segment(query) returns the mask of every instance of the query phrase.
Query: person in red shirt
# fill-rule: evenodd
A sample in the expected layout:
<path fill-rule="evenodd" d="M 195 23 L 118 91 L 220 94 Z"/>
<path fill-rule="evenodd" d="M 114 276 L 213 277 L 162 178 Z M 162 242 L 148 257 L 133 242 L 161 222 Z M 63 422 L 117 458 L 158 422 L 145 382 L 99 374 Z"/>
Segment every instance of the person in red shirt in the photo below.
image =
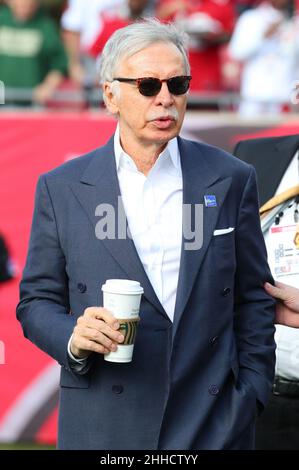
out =
<path fill-rule="evenodd" d="M 128 25 L 132 22 L 154 12 L 152 6 L 152 0 L 129 0 L 123 9 L 116 9 L 112 12 L 110 11 L 102 13 L 101 17 L 103 26 L 101 31 L 95 41 L 91 46 L 89 50 L 90 55 L 96 58 L 101 52 L 104 46 L 112 34 L 117 30 Z"/>
<path fill-rule="evenodd" d="M 191 66 L 192 79 L 191 83 L 190 90 L 194 92 L 209 91 L 219 91 L 222 89 L 221 66 L 221 48 L 229 39 L 233 30 L 235 19 L 235 12 L 233 0 L 160 0 L 157 10 L 157 14 L 159 18 L 165 21 L 174 21 L 182 26 L 188 34 L 190 39 L 189 48 L 189 58 Z"/>

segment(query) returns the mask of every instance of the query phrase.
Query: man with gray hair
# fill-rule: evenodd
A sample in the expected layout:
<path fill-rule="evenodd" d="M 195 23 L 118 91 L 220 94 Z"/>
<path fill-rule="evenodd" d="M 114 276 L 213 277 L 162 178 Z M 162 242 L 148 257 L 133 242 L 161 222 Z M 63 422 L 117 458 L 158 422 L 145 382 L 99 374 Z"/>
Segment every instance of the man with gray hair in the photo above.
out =
<path fill-rule="evenodd" d="M 115 134 L 106 145 L 41 176 L 38 184 L 28 257 L 21 284 L 21 299 L 16 311 L 26 336 L 61 364 L 61 384 L 58 448 L 66 449 L 249 449 L 253 447 L 255 414 L 266 404 L 273 380 L 275 346 L 273 338 L 274 301 L 263 289 L 263 283 L 272 280 L 267 264 L 264 244 L 259 222 L 255 176 L 253 168 L 219 149 L 180 138 L 179 134 L 184 118 L 191 77 L 183 37 L 173 26 L 150 20 L 128 26 L 115 32 L 103 50 L 100 74 L 107 108 L 119 120 Z M 114 351 L 125 340 L 119 329 L 119 323 L 103 305 L 101 286 L 110 278 L 138 280 L 144 289 L 133 359 L 130 363 L 112 363 L 104 360 L 104 354 Z M 105 237 L 96 229 L 100 205 L 113 209 L 115 220 L 106 219 L 116 230 L 107 229 Z M 119 236 L 121 207 L 131 236 Z"/>

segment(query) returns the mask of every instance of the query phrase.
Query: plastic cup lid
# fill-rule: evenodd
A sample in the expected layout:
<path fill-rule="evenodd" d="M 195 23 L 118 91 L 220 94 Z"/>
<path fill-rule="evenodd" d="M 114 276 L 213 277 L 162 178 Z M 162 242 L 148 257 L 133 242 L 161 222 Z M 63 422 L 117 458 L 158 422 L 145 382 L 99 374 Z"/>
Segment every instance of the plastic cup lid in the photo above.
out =
<path fill-rule="evenodd" d="M 144 291 L 140 284 L 140 282 L 131 280 L 117 279 L 108 279 L 102 286 L 102 291 L 104 292 L 124 294 L 130 294 L 134 295 L 138 294 L 142 294 Z"/>

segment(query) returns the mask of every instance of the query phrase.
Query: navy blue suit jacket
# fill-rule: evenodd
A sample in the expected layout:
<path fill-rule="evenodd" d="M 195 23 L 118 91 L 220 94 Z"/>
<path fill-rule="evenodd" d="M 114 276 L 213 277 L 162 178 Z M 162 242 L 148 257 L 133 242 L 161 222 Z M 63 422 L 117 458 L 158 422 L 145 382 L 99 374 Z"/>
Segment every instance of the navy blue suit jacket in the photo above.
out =
<path fill-rule="evenodd" d="M 38 184 L 28 258 L 20 287 L 21 297 L 17 310 L 25 335 L 62 365 L 59 422 L 59 449 L 252 449 L 256 404 L 265 405 L 270 392 L 274 374 L 275 346 L 273 337 L 274 302 L 263 290 L 263 282 L 271 279 L 259 220 L 255 174 L 253 168 L 219 149 L 200 143 L 179 139 L 183 181 L 183 203 L 188 204 L 203 204 L 203 248 L 195 251 L 182 250 L 174 322 L 169 320 L 150 283 L 131 239 L 100 240 L 95 237 L 96 216 L 95 209 L 99 203 L 108 203 L 117 208 L 117 199 L 120 193 L 111 138 L 107 145 L 41 176 Z M 101 355 L 93 354 L 89 371 L 81 375 L 71 370 L 67 353 L 67 344 L 77 319 L 88 306 L 102 306 L 101 286 L 108 278 L 127 278 L 139 281 L 144 289 L 138 331 L 132 364 L 106 363 Z M 205 194 L 216 196 L 217 206 L 208 207 L 204 205 Z M 234 227 L 234 232 L 213 236 L 214 229 Z"/>

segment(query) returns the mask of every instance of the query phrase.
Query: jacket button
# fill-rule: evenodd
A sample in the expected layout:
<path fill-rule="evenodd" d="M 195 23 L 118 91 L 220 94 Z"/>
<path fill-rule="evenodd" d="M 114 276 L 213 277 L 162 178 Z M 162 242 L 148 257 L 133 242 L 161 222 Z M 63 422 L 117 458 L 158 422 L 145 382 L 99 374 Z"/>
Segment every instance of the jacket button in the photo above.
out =
<path fill-rule="evenodd" d="M 225 298 L 226 297 L 230 294 L 231 290 L 229 287 L 227 287 L 223 289 L 222 294 Z"/>
<path fill-rule="evenodd" d="M 112 387 L 112 391 L 116 394 L 121 394 L 123 392 L 124 388 L 122 385 L 113 385 Z"/>
<path fill-rule="evenodd" d="M 219 392 L 219 388 L 215 385 L 211 385 L 208 390 L 210 391 L 208 392 L 212 395 L 217 395 Z"/>
<path fill-rule="evenodd" d="M 78 283 L 77 286 L 77 288 L 80 293 L 84 293 L 85 292 L 87 288 L 86 284 L 82 283 Z"/>
<path fill-rule="evenodd" d="M 217 345 L 218 344 L 218 340 L 219 338 L 220 337 L 216 336 L 212 338 L 211 337 L 210 343 L 212 347 Z"/>

